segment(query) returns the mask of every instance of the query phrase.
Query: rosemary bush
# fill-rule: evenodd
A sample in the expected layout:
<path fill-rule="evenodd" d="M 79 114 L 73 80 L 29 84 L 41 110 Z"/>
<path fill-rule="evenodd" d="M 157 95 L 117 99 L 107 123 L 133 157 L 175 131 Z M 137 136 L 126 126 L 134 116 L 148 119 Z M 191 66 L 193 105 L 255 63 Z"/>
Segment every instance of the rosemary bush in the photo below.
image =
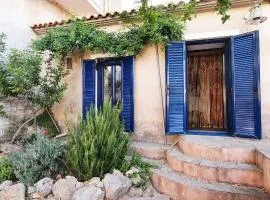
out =
<path fill-rule="evenodd" d="M 103 107 L 96 111 L 94 108 L 91 108 L 87 115 L 85 120 L 79 119 L 78 123 L 71 127 L 69 135 L 69 139 L 67 147 L 67 165 L 70 173 L 82 181 L 88 180 L 97 176 L 102 178 L 106 173 L 111 172 L 115 168 L 120 168 L 127 152 L 129 141 L 129 137 L 124 134 L 124 127 L 122 122 L 120 119 L 120 110 L 119 106 L 112 107 L 110 102 L 105 102 Z"/>
<path fill-rule="evenodd" d="M 40 179 L 44 177 L 51 177 L 57 175 L 58 173 L 63 174 L 65 165 L 63 161 L 65 153 L 65 149 L 59 142 L 51 140 L 45 137 L 40 135 L 36 135 L 36 137 L 32 138 L 25 146 L 21 151 L 17 152 L 13 152 L 8 155 L 9 159 L 12 166 L 14 170 L 14 173 L 19 180 L 28 186 L 33 184 Z"/>

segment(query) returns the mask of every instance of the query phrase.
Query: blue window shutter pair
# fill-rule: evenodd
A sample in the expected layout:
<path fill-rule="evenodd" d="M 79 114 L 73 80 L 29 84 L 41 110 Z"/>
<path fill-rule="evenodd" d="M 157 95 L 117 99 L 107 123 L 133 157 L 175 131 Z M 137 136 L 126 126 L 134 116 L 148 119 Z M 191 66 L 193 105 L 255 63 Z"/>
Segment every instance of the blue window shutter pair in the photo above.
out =
<path fill-rule="evenodd" d="M 125 127 L 125 131 L 130 132 L 134 131 L 134 106 L 133 83 L 133 75 L 134 59 L 133 55 L 128 57 L 124 57 L 122 60 L 122 96 L 123 94 L 122 101 L 122 118 L 124 122 Z M 88 60 L 84 61 L 83 70 L 83 118 L 85 118 L 87 112 L 92 105 L 96 104 L 95 99 L 96 90 L 95 92 L 96 75 L 95 77 L 96 71 L 96 64 L 95 60 Z M 98 73 L 98 81 L 101 81 L 100 73 Z M 97 94 L 100 95 L 99 91 Z"/>
<path fill-rule="evenodd" d="M 259 66 L 259 32 L 253 32 L 237 36 L 231 37 L 231 61 L 232 91 L 232 107 L 230 112 L 232 123 L 232 128 L 231 132 L 236 136 L 254 138 L 261 138 L 261 124 L 260 101 Z M 186 72 L 187 68 L 186 63 L 186 46 L 185 42 L 173 42 L 168 45 L 167 52 L 167 129 L 167 133 L 172 134 L 181 134 L 185 133 L 187 129 L 186 124 L 187 119 L 186 102 Z"/>

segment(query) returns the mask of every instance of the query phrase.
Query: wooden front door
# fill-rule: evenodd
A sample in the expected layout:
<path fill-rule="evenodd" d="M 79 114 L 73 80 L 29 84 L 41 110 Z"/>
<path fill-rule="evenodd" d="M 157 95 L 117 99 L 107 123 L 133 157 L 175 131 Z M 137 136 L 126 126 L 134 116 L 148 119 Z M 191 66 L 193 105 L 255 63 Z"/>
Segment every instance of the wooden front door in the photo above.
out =
<path fill-rule="evenodd" d="M 225 73 L 223 61 L 223 56 L 224 54 L 222 49 L 216 49 L 212 50 L 206 50 L 192 51 L 188 52 L 188 129 L 205 130 L 221 130 L 223 131 L 227 129 L 226 114 L 226 102 L 226 94 L 224 74 Z"/>

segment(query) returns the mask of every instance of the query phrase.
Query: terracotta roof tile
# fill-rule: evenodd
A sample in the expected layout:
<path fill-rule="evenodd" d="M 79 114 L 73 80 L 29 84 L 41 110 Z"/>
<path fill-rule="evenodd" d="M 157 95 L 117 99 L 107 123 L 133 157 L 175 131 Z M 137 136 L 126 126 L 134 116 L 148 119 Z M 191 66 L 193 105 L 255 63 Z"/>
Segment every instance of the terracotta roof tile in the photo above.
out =
<path fill-rule="evenodd" d="M 136 14 L 137 11 L 134 9 L 130 11 L 117 12 L 109 13 L 103 14 L 105 15 L 100 14 L 96 15 L 85 16 L 81 18 L 83 21 L 87 21 L 103 19 L 110 18 L 116 18 L 123 14 L 126 14 L 131 16 L 135 14 Z M 33 29 L 38 29 L 50 27 L 66 24 L 72 23 L 70 22 L 73 20 L 69 19 L 68 20 L 64 20 L 51 22 L 47 23 L 39 24 L 35 24 L 32 26 L 30 27 Z"/>
<path fill-rule="evenodd" d="M 129 11 L 116 12 L 103 14 L 85 16 L 81 18 L 81 19 L 85 21 L 95 21 L 103 19 L 114 19 L 120 17 L 122 14 L 133 17 L 132 16 L 136 15 L 137 11 L 138 10 L 133 9 Z M 71 23 L 72 20 L 70 19 L 66 20 L 64 20 L 51 22 L 40 24 L 34 24 L 34 25 L 30 27 L 35 31 L 39 29 L 47 28 L 52 27 L 58 26 Z M 213 8 L 213 5 L 215 5 L 215 0 L 201 0 L 199 1 L 202 10 L 205 9 L 205 6 Z M 233 0 L 232 3 L 236 5 L 247 5 L 253 2 L 253 0 Z M 177 6 L 178 4 L 169 4 L 166 6 L 163 7 L 165 8 L 171 8 Z M 270 0 L 263 0 L 266 1 L 270 1 Z M 179 4 L 180 4 L 184 2 L 180 2 Z"/>

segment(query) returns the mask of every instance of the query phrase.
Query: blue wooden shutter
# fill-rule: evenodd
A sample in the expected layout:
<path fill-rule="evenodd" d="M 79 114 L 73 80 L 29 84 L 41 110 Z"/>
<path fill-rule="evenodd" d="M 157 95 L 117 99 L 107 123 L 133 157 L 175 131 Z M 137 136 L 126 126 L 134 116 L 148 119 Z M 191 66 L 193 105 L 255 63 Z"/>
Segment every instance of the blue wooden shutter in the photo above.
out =
<path fill-rule="evenodd" d="M 122 101 L 122 118 L 124 122 L 125 127 L 125 131 L 130 132 L 134 131 L 134 103 L 133 84 L 133 72 L 134 62 L 134 58 L 133 56 L 123 57 L 122 76 L 122 96 L 123 94 Z"/>
<path fill-rule="evenodd" d="M 173 42 L 168 45 L 167 52 L 167 110 L 167 132 L 172 134 L 177 133 L 184 133 L 185 129 L 185 81 L 186 59 L 186 46 L 185 42 Z"/>
<path fill-rule="evenodd" d="M 233 91 L 232 94 L 233 130 L 233 134 L 240 137 L 261 138 L 261 125 L 260 102 L 259 77 L 259 34 L 260 33 L 256 32 L 249 33 L 233 37 L 231 41 L 232 45 L 232 87 Z"/>
<path fill-rule="evenodd" d="M 88 61 L 84 61 L 83 68 L 83 118 L 85 118 L 87 112 L 91 106 L 95 104 L 95 63 L 96 65 L 95 60 L 86 60 Z"/>

